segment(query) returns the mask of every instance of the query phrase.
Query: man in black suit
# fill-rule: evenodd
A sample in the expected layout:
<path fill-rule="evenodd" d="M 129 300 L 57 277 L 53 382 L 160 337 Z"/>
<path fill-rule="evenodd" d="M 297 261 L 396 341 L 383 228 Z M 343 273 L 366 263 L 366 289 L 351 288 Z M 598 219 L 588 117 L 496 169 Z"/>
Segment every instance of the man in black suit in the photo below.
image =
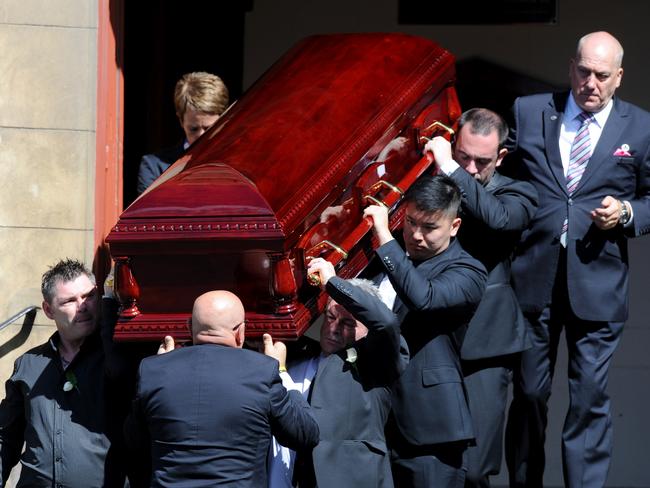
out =
<path fill-rule="evenodd" d="M 393 484 L 384 431 L 391 404 L 391 386 L 408 364 L 408 349 L 400 336 L 398 318 L 382 302 L 377 289 L 370 281 L 357 279 L 344 280 L 336 276 L 333 265 L 320 257 L 310 261 L 308 273 L 319 276 L 322 288 L 330 295 L 320 333 L 320 356 L 317 361 L 317 371 L 309 392 L 310 406 L 320 429 L 320 441 L 307 458 L 308 466 L 297 466 L 296 477 L 300 487 L 338 488 L 366 486 L 380 488 L 392 488 Z M 312 359 L 290 366 L 289 373 L 281 373 L 285 387 L 294 389 L 292 383 L 303 379 Z M 286 357 L 281 343 L 273 344 L 270 336 L 265 335 L 265 352 L 279 360 L 281 371 Z M 277 487 L 282 484 L 279 478 Z"/>
<path fill-rule="evenodd" d="M 127 441 L 134 450 L 151 449 L 153 469 L 151 486 L 224 486 L 253 487 L 266 486 L 266 460 L 272 434 L 283 444 L 295 449 L 313 447 L 318 441 L 318 426 L 310 414 L 308 404 L 295 392 L 287 392 L 281 383 L 277 361 L 256 352 L 243 349 L 245 322 L 244 308 L 236 296 L 226 291 L 214 291 L 202 295 L 195 301 L 192 316 L 192 333 L 194 345 L 144 359 L 140 366 L 138 384 L 132 412 L 124 427 Z"/>
<path fill-rule="evenodd" d="M 523 178 L 534 184 L 540 196 L 540 208 L 524 235 L 513 262 L 513 284 L 530 330 L 533 347 L 524 353 L 508 421 L 506 453 L 512 486 L 543 486 L 544 448 L 547 408 L 560 333 L 564 327 L 567 342 L 570 405 L 563 429 L 562 444 L 565 486 L 605 486 L 612 451 L 612 432 L 609 397 L 606 392 L 609 365 L 628 315 L 628 267 L 627 238 L 647 233 L 650 229 L 650 114 L 613 96 L 622 79 L 623 49 L 618 41 L 607 32 L 594 32 L 579 40 L 575 57 L 570 63 L 571 93 L 542 94 L 517 99 L 513 107 L 514 123 L 511 142 L 516 156 L 515 163 Z"/>
<path fill-rule="evenodd" d="M 460 219 L 457 214 L 461 199 L 458 186 L 446 176 L 425 176 L 416 181 L 405 194 L 404 250 L 389 231 L 387 209 L 379 206 L 369 206 L 363 214 L 373 219 L 373 229 L 379 243 L 375 253 L 384 271 L 380 286 L 385 302 L 391 303 L 401 322 L 401 330 L 410 350 L 410 363 L 395 386 L 392 421 L 389 425 L 389 441 L 391 448 L 393 475 L 396 487 L 463 487 L 465 477 L 464 452 L 474 436 L 460 366 L 460 348 L 466 327 L 483 294 L 487 275 L 484 265 L 465 252 L 455 238 L 460 226 Z"/>
<path fill-rule="evenodd" d="M 469 448 L 466 487 L 489 487 L 489 475 L 498 474 L 502 462 L 503 434 L 508 388 L 518 353 L 529 347 L 524 319 L 510 283 L 511 256 L 523 230 L 527 227 L 537 208 L 537 192 L 530 183 L 514 180 L 496 172 L 507 152 L 504 146 L 508 132 L 507 125 L 499 115 L 487 109 L 475 108 L 462 114 L 453 148 L 445 138 L 437 137 L 426 144 L 425 151 L 432 154 L 439 169 L 458 184 L 462 195 L 461 210 L 462 224 L 457 237 L 464 249 L 483 263 L 489 272 L 486 291 L 469 325 L 461 350 L 462 364 L 477 445 Z"/>
<path fill-rule="evenodd" d="M 137 194 L 141 194 L 163 173 L 177 160 L 184 154 L 185 150 L 216 122 L 229 105 L 229 93 L 227 87 L 219 77 L 213 74 L 204 72 L 191 72 L 182 76 L 176 84 L 174 92 L 174 102 L 176 114 L 184 134 L 184 140 L 178 144 L 155 153 L 144 155 L 140 163 L 138 175 Z"/>

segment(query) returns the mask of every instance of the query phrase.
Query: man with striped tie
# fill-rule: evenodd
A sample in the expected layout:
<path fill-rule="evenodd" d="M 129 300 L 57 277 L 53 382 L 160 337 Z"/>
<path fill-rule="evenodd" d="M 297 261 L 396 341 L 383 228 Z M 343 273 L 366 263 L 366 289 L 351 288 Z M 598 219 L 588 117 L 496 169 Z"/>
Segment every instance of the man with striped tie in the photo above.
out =
<path fill-rule="evenodd" d="M 545 430 L 547 423 L 547 405 L 560 333 L 564 327 L 567 343 L 570 405 L 562 433 L 562 447 L 565 483 L 567 487 L 601 487 L 605 484 L 612 451 L 612 432 L 609 397 L 606 392 L 609 365 L 628 315 L 628 267 L 627 238 L 650 232 L 650 114 L 613 96 L 621 83 L 623 50 L 619 42 L 607 32 L 595 32 L 580 38 L 575 57 L 570 63 L 570 93 L 541 94 L 517 99 L 513 109 L 514 122 L 509 144 L 515 155 L 514 166 L 520 173 L 519 177 L 533 183 L 539 193 L 540 206 L 515 255 L 512 272 L 514 287 L 526 318 L 533 347 L 523 353 L 521 368 L 515 378 L 514 398 L 508 420 L 506 454 L 512 486 L 541 487 L 543 483 Z"/>

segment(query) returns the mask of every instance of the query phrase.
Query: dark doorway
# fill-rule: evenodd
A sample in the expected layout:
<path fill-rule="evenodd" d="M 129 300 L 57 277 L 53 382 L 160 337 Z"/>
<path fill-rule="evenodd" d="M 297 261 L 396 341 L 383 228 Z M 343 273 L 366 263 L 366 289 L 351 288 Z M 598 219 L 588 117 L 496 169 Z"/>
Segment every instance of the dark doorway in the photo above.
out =
<path fill-rule="evenodd" d="M 139 162 L 142 155 L 175 145 L 182 139 L 182 133 L 175 115 L 173 100 L 173 91 L 176 81 L 185 73 L 195 71 L 208 71 L 222 78 L 229 89 L 231 101 L 238 99 L 242 90 L 245 13 L 252 7 L 252 0 L 222 1 L 176 0 L 124 2 L 124 162 L 123 168 L 124 208 L 136 197 L 136 185 Z"/>

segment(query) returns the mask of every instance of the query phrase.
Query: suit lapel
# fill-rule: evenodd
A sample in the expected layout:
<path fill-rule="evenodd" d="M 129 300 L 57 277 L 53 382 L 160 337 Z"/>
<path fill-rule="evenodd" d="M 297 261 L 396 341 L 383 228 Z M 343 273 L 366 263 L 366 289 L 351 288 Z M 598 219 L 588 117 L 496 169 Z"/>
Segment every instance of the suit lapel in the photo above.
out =
<path fill-rule="evenodd" d="M 578 194 L 588 181 L 592 178 L 594 174 L 597 174 L 600 168 L 611 156 L 615 151 L 617 143 L 620 139 L 626 127 L 627 118 L 627 114 L 615 98 L 611 112 L 604 126 L 598 142 L 588 163 L 584 173 L 574 193 Z"/>
<path fill-rule="evenodd" d="M 566 94 L 554 94 L 548 108 L 543 113 L 543 126 L 545 145 L 547 156 L 547 161 L 549 168 L 561 190 L 568 196 L 559 145 L 560 133 L 562 118 L 566 102 Z M 563 101 L 558 98 L 562 96 L 565 97 Z"/>

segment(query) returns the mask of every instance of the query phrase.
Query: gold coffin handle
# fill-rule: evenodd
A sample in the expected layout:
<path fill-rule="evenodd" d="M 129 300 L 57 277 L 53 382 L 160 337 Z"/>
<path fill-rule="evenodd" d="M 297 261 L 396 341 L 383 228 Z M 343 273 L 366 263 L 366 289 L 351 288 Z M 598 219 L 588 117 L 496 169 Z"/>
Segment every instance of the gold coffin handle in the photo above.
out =
<path fill-rule="evenodd" d="M 388 208 L 388 205 L 381 200 L 371 195 L 365 195 L 363 196 L 364 200 L 369 201 L 373 204 L 387 208 Z"/>
<path fill-rule="evenodd" d="M 399 187 L 385 180 L 379 180 L 370 187 L 369 190 L 370 193 L 376 193 L 383 187 L 388 188 L 391 192 L 399 194 L 401 198 L 405 193 Z"/>
<path fill-rule="evenodd" d="M 330 248 L 335 251 L 339 253 L 342 257 L 342 259 L 347 259 L 349 253 L 341 247 L 334 243 L 328 240 L 323 240 L 311 248 L 310 248 L 306 257 L 305 258 L 305 262 L 308 263 L 320 254 L 324 248 Z M 318 286 L 321 284 L 319 276 L 316 274 L 310 273 L 307 277 L 308 282 L 313 286 Z"/>
<path fill-rule="evenodd" d="M 425 128 L 424 127 L 423 131 L 427 131 L 432 130 L 437 128 L 441 128 L 449 133 L 450 137 L 454 135 L 455 131 L 450 127 L 438 121 L 434 121 L 434 122 Z M 427 142 L 431 140 L 430 138 L 424 136 L 420 136 L 420 142 Z"/>

